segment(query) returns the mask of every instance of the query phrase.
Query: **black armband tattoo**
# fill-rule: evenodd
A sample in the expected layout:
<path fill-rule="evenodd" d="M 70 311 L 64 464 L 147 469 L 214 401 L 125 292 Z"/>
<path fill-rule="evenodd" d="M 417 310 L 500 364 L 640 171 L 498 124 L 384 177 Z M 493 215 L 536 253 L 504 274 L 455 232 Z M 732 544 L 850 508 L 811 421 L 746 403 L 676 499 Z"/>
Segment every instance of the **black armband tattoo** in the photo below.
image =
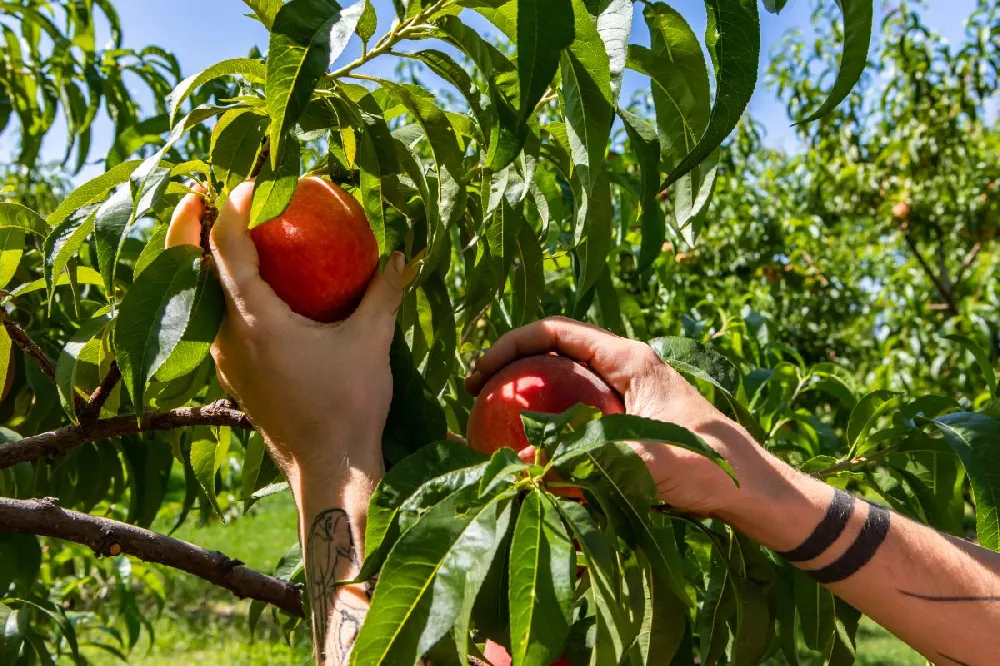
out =
<path fill-rule="evenodd" d="M 841 490 L 837 489 L 824 517 L 821 522 L 812 533 L 802 544 L 793 550 L 776 553 L 791 563 L 810 561 L 818 557 L 828 550 L 842 535 L 854 511 L 855 500 L 853 496 Z"/>
<path fill-rule="evenodd" d="M 870 562 L 884 541 L 888 533 L 890 525 L 890 513 L 883 507 L 873 504 L 869 504 L 869 514 L 858 537 L 842 556 L 832 563 L 819 569 L 805 572 L 819 584 L 830 584 L 846 580 Z"/>
<path fill-rule="evenodd" d="M 900 589 L 898 591 L 905 596 L 929 602 L 951 602 L 955 603 L 968 602 L 978 602 L 983 603 L 996 602 L 1000 602 L 1000 595 L 927 595 Z"/>

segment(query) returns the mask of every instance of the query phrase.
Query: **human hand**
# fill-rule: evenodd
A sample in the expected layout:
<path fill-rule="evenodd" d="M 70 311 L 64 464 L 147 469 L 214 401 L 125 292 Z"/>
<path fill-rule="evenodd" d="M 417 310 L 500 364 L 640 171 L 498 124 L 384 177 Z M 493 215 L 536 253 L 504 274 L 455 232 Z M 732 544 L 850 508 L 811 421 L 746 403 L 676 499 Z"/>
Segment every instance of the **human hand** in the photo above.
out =
<path fill-rule="evenodd" d="M 475 365 L 475 369 L 466 382 L 467 389 L 476 396 L 489 378 L 504 366 L 520 357 L 555 352 L 586 365 L 624 398 L 626 413 L 680 425 L 699 435 L 728 461 L 739 479 L 743 473 L 757 475 L 766 472 L 761 464 L 763 453 L 746 431 L 723 415 L 678 373 L 660 359 L 647 344 L 619 337 L 601 329 L 568 319 L 556 317 L 536 322 L 502 336 Z M 728 476 L 713 462 L 689 450 L 658 444 L 636 442 L 630 444 L 646 463 L 655 481 L 660 499 L 678 509 L 702 515 L 721 515 L 740 502 L 739 490 Z"/>
<path fill-rule="evenodd" d="M 324 470 L 350 468 L 376 480 L 382 473 L 381 437 L 393 392 L 388 351 L 393 337 L 396 311 L 401 301 L 403 256 L 394 254 L 384 273 L 374 277 L 358 310 L 347 320 L 334 324 L 321 324 L 294 313 L 260 277 L 258 254 L 248 231 L 254 184 L 249 181 L 234 189 L 222 208 L 211 234 L 211 249 L 226 298 L 227 312 L 212 349 L 220 383 L 240 404 L 269 445 L 273 457 L 291 477 L 306 468 L 324 475 Z M 177 207 L 167 237 L 167 245 L 200 244 L 200 222 L 205 206 L 202 196 L 189 194 Z"/>

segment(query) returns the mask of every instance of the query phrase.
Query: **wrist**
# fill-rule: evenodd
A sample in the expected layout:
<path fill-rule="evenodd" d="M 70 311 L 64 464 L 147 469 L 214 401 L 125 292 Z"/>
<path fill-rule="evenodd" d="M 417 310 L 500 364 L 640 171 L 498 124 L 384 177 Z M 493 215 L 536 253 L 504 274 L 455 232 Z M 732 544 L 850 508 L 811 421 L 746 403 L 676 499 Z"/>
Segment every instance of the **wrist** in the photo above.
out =
<path fill-rule="evenodd" d="M 832 498 L 834 489 L 827 484 L 802 474 L 763 450 L 758 448 L 759 454 L 755 460 L 733 465 L 741 484 L 726 499 L 716 516 L 749 538 L 775 551 L 787 551 L 799 546 L 815 528 Z"/>

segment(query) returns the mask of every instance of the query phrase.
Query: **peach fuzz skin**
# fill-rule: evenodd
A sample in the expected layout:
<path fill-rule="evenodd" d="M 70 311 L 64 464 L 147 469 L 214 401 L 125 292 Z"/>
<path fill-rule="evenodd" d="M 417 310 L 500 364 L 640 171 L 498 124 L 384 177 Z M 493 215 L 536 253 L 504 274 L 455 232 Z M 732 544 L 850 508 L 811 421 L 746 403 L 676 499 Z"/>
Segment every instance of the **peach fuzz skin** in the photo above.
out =
<path fill-rule="evenodd" d="M 520 452 L 530 447 L 521 418 L 522 411 L 558 414 L 581 402 L 596 408 L 605 414 L 624 413 L 624 406 L 618 395 L 599 378 L 580 364 L 564 357 L 552 355 L 539 355 L 524 358 L 509 364 L 489 380 L 480 393 L 470 414 L 467 433 L 469 446 L 489 455 L 504 446 Z"/>
<path fill-rule="evenodd" d="M 377 242 L 361 206 L 356 199 L 335 184 L 315 177 L 307 177 L 300 180 L 291 202 L 282 215 L 251 230 L 250 234 L 259 255 L 261 277 L 294 312 L 319 322 L 330 323 L 345 319 L 356 309 L 378 265 L 379 253 Z"/>

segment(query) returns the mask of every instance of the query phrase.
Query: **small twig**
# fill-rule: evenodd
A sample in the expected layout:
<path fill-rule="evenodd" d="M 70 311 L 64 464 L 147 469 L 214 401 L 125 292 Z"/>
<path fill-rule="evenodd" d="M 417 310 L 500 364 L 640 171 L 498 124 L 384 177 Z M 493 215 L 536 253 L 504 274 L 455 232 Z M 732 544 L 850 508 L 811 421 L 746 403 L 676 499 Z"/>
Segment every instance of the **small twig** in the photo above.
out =
<path fill-rule="evenodd" d="M 830 283 L 823 273 L 820 271 L 813 261 L 810 255 L 807 251 L 803 250 L 801 254 L 804 260 L 814 273 L 822 285 L 824 287 L 828 287 Z"/>
<path fill-rule="evenodd" d="M 463 334 L 460 340 L 459 347 L 461 349 L 465 345 L 475 328 L 475 325 L 480 321 L 484 314 L 489 308 L 491 304 L 486 304 L 470 322 Z"/>
<path fill-rule="evenodd" d="M 203 251 L 203 261 L 211 257 L 211 231 L 218 217 L 218 209 L 211 202 L 206 202 L 205 209 L 201 221 L 200 245 Z"/>
<path fill-rule="evenodd" d="M 363 53 L 361 57 L 329 74 L 329 78 L 335 80 L 348 74 L 379 56 L 390 53 L 393 46 L 410 36 L 412 31 L 431 27 L 422 25 L 424 21 L 449 2 L 449 0 L 438 0 L 438 2 L 433 2 L 419 13 L 396 25 L 388 32 L 367 52 Z"/>
<path fill-rule="evenodd" d="M 7 332 L 13 342 L 26 354 L 36 359 L 43 372 L 54 384 L 56 380 L 55 366 L 45 353 L 5 311 L 0 310 L 0 317 Z"/>
<path fill-rule="evenodd" d="M 270 137 L 266 137 L 262 140 L 262 144 L 254 164 L 248 177 L 254 180 L 260 173 L 270 156 Z"/>
<path fill-rule="evenodd" d="M 116 361 L 112 361 L 108 373 L 99 385 L 89 397 L 85 405 L 78 413 L 80 423 L 88 423 L 93 421 L 100 416 L 101 410 L 107 401 L 115 387 L 121 379 L 121 374 L 120 369 Z"/>
<path fill-rule="evenodd" d="M 907 245 L 919 263 L 926 274 L 931 280 L 939 294 L 948 306 L 948 311 L 954 315 L 958 315 L 959 311 L 951 293 L 946 289 L 929 265 L 917 247 L 915 242 L 907 231 L 902 231 L 903 237 Z"/>
<path fill-rule="evenodd" d="M 971 267 L 983 247 L 981 242 L 977 242 L 966 255 L 954 279 L 954 288 L 957 289 L 965 274 Z"/>
<path fill-rule="evenodd" d="M 244 412 L 232 409 L 226 400 L 220 400 L 202 407 L 179 408 L 168 412 L 146 413 L 140 421 L 135 415 L 122 415 L 69 426 L 12 442 L 0 447 L 0 469 L 8 468 L 18 463 L 43 458 L 51 459 L 74 447 L 87 443 L 134 433 L 176 429 L 198 425 L 225 426 L 248 429 L 253 427 Z"/>
<path fill-rule="evenodd" d="M 300 588 L 293 583 L 275 578 L 248 568 L 241 562 L 216 551 L 209 551 L 195 545 L 128 524 L 60 508 L 56 499 L 16 500 L 0 498 L 0 527 L 5 531 L 51 537 L 88 546 L 99 556 L 131 555 L 144 561 L 165 565 L 191 574 L 232 592 L 240 598 L 251 598 L 271 604 L 297 617 L 304 617 Z"/>
<path fill-rule="evenodd" d="M 860 457 L 838 463 L 829 467 L 812 473 L 811 476 L 821 479 L 840 472 L 852 469 L 863 464 L 870 462 L 870 458 Z"/>
<path fill-rule="evenodd" d="M 811 476 L 822 479 L 823 478 L 844 471 L 848 471 L 861 466 L 882 460 L 896 452 L 896 447 L 890 447 L 866 456 L 853 458 L 836 464 L 829 467 L 812 473 Z"/>

